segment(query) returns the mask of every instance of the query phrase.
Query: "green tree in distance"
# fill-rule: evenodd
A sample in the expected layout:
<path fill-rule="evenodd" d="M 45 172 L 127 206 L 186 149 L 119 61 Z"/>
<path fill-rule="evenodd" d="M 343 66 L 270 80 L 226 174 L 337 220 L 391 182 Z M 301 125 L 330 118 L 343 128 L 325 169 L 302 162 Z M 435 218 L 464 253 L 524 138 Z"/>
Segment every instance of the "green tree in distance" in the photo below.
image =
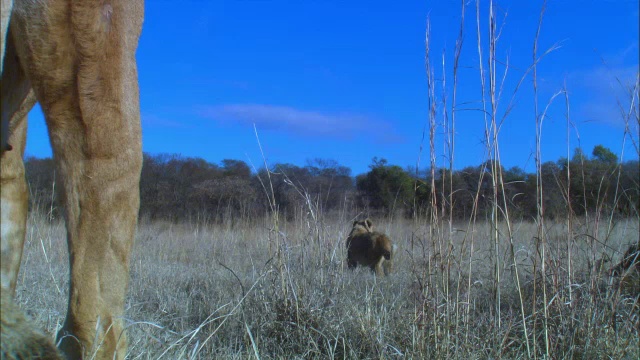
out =
<path fill-rule="evenodd" d="M 609 164 L 616 164 L 618 160 L 617 156 L 608 148 L 607 148 L 602 145 L 596 145 L 593 150 L 592 154 L 594 159 L 601 162 Z"/>

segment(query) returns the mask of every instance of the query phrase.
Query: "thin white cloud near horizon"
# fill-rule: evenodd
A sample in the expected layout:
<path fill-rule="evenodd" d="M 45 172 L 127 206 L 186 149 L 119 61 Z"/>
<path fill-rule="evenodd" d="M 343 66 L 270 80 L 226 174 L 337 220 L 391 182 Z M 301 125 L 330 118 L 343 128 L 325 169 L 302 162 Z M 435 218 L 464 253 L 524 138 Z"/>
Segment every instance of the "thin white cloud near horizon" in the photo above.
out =
<path fill-rule="evenodd" d="M 176 121 L 178 120 L 173 120 L 147 112 L 141 112 L 141 122 L 143 129 L 151 127 L 160 128 L 185 128 L 188 126 L 184 122 Z"/>
<path fill-rule="evenodd" d="M 202 117 L 222 123 L 234 123 L 247 126 L 256 125 L 258 129 L 269 130 L 277 130 L 304 136 L 319 136 L 350 140 L 359 137 L 370 137 L 376 142 L 394 143 L 402 141 L 401 137 L 397 134 L 390 122 L 383 121 L 367 116 L 349 113 L 327 113 L 297 109 L 289 106 L 257 104 L 227 104 L 214 106 L 204 106 L 199 108 L 198 113 Z"/>
<path fill-rule="evenodd" d="M 587 101 L 578 105 L 576 116 L 578 121 L 594 121 L 624 128 L 625 116 L 631 107 L 631 96 L 630 92 L 635 86 L 639 74 L 637 65 L 623 66 L 610 66 L 602 65 L 592 69 L 575 71 L 569 74 L 569 89 L 571 93 L 572 85 L 586 92 Z"/>

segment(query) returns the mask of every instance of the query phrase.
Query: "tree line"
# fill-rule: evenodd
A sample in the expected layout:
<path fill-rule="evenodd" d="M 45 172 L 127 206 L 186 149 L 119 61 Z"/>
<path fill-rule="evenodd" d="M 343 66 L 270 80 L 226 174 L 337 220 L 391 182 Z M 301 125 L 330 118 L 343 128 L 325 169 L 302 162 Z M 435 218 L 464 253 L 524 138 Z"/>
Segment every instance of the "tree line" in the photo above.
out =
<path fill-rule="evenodd" d="M 325 214 L 334 212 L 365 213 L 379 215 L 429 216 L 436 207 L 438 216 L 466 219 L 489 216 L 496 200 L 502 212 L 508 211 L 510 218 L 535 219 L 542 207 L 546 218 L 560 218 L 570 213 L 579 216 L 592 212 L 638 217 L 640 205 L 640 165 L 637 159 L 620 163 L 616 155 L 599 144 L 589 157 L 577 148 L 571 159 L 563 158 L 541 164 L 539 173 L 527 173 L 518 167 L 505 169 L 490 162 L 453 171 L 443 168 L 432 171 L 418 171 L 389 164 L 385 159 L 373 158 L 367 173 L 353 177 L 350 169 L 332 160 L 315 159 L 302 166 L 290 164 L 276 164 L 254 171 L 243 161 L 226 159 L 215 165 L 202 159 L 163 154 L 159 155 L 144 154 L 140 188 L 141 204 L 140 217 L 173 221 L 194 220 L 214 222 L 247 220 L 263 216 L 276 207 L 280 214 L 288 218 L 315 212 Z M 60 216 L 53 160 L 30 157 L 25 160 L 25 170 L 31 196 L 30 208 L 48 212 L 52 216 Z"/>

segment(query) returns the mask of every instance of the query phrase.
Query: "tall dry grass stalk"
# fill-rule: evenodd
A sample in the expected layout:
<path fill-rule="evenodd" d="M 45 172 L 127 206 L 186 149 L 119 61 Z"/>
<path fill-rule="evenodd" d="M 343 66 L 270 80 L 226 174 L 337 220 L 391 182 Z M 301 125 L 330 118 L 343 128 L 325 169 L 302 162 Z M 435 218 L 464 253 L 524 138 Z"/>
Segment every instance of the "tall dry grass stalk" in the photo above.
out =
<path fill-rule="evenodd" d="M 543 123 L 554 100 L 564 94 L 567 120 L 567 148 L 570 149 L 571 122 L 569 114 L 569 99 L 566 87 L 552 95 L 541 112 L 538 107 L 537 68 L 544 57 L 560 47 L 557 43 L 539 54 L 538 45 L 546 2 L 542 6 L 533 45 L 532 62 L 517 83 L 502 115 L 498 111 L 510 67 L 508 59 L 498 61 L 497 49 L 502 27 L 498 23 L 493 0 L 488 2 L 487 32 L 483 32 L 481 25 L 481 1 L 476 1 L 476 26 L 482 110 L 485 123 L 485 152 L 487 160 L 478 184 L 478 191 L 475 196 L 473 214 L 468 224 L 463 246 L 469 244 L 469 258 L 473 257 L 479 190 L 484 176 L 489 176 L 493 193 L 489 223 L 491 229 L 489 239 L 492 245 L 491 261 L 493 268 L 492 296 L 494 321 L 498 329 L 503 329 L 503 289 L 506 281 L 503 277 L 507 268 L 512 275 L 519 306 L 522 341 L 528 357 L 553 357 L 558 344 L 554 346 L 552 316 L 566 312 L 562 304 L 567 304 L 575 311 L 575 266 L 574 261 L 577 237 L 574 212 L 571 208 L 570 188 L 563 189 L 568 210 L 564 246 L 564 250 L 557 241 L 550 243 L 549 226 L 544 207 L 545 185 L 542 181 L 542 150 Z M 514 224 L 507 201 L 499 148 L 500 130 L 513 109 L 516 94 L 527 77 L 532 78 L 536 147 L 535 151 L 537 204 L 536 231 L 532 238 L 535 246 L 531 272 L 533 276 L 530 287 L 523 282 L 522 263 L 518 258 L 514 237 Z M 442 98 L 437 99 L 433 90 L 435 79 L 430 58 L 430 23 L 427 21 L 426 66 L 429 101 L 429 147 L 431 151 L 432 207 L 429 223 L 432 230 L 429 234 L 434 248 L 442 260 L 439 282 L 431 286 L 442 284 L 441 292 L 444 298 L 451 299 L 450 287 L 452 260 L 458 264 L 464 262 L 461 251 L 459 258 L 453 260 L 452 219 L 446 215 L 452 213 L 452 187 L 445 188 L 447 182 L 442 181 L 441 196 L 437 196 L 433 180 L 436 176 L 435 159 L 435 134 L 441 129 L 445 136 L 443 157 L 450 160 L 443 168 L 452 172 L 455 149 L 455 128 L 457 73 L 464 28 L 465 4 L 463 0 L 460 31 L 454 54 L 453 69 L 453 89 L 446 89 L 446 57 L 442 57 Z M 603 239 L 599 225 L 603 210 L 598 210 L 593 222 L 591 214 L 587 214 L 580 229 L 589 229 L 588 239 Z M 603 263 L 601 252 L 591 240 L 589 264 Z M 473 262 L 468 261 L 467 278 L 467 303 L 472 302 L 471 281 L 474 274 Z M 622 115 L 627 119 L 637 112 L 636 105 L 637 92 L 636 88 L 629 91 L 632 107 Z M 455 308 L 443 307 L 442 319 L 451 320 L 449 310 L 459 314 L 457 306 L 460 293 L 457 291 Z M 611 211 L 607 217 L 609 225 L 605 231 L 604 246 L 609 241 L 614 217 Z M 595 275 L 590 278 L 589 285 L 593 294 L 601 283 Z M 443 123 L 439 124 L 435 122 L 437 106 L 442 108 Z M 574 328 L 575 316 L 560 316 Z M 567 165 L 566 183 L 571 185 L 571 170 Z M 506 258 L 501 254 L 506 243 L 511 258 Z M 498 354 L 502 352 L 503 341 L 494 344 Z M 452 94 L 453 99 L 450 110 L 447 103 L 447 93 Z M 470 324 L 466 323 L 466 340 L 469 340 Z M 504 73 L 498 74 L 498 62 L 504 66 Z M 442 231 L 445 220 L 449 225 L 446 232 Z M 487 50 L 483 45 L 484 33 L 487 39 Z M 618 165 L 617 190 L 621 171 Z M 439 205 L 435 203 L 436 199 L 443 199 Z M 535 301 L 526 301 L 530 295 Z M 470 307 L 465 314 L 470 317 Z M 460 289 L 459 280 L 455 288 Z M 590 305 L 595 306 L 593 297 Z M 429 260 L 429 270 L 433 264 Z"/>

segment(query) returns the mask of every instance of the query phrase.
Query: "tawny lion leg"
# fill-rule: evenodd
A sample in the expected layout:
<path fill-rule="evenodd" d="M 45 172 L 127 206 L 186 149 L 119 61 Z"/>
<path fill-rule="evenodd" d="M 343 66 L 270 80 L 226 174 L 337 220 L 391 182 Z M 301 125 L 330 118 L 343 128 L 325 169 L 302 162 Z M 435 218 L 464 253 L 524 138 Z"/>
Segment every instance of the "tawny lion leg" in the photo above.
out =
<path fill-rule="evenodd" d="M 385 261 L 384 257 L 380 257 L 380 259 L 375 263 L 373 269 L 371 270 L 374 270 L 376 275 L 380 277 L 384 276 L 385 274 L 384 270 L 383 269 L 383 262 Z"/>
<path fill-rule="evenodd" d="M 123 309 L 129 274 L 129 258 L 134 236 L 139 205 L 139 180 L 142 161 L 138 87 L 135 52 L 142 25 L 143 1 L 120 0 L 68 1 L 59 0 L 33 1 L 16 1 L 10 27 L 18 45 L 18 53 L 43 109 L 48 126 L 57 172 L 62 182 L 60 198 L 64 201 L 71 272 L 67 317 L 58 335 L 61 350 L 72 360 L 95 355 L 97 359 L 124 359 L 127 345 L 123 330 Z"/>
<path fill-rule="evenodd" d="M 12 133 L 8 141 L 13 146 L 13 150 L 4 152 L 0 163 L 1 223 L 1 284 L 3 291 L 9 290 L 12 295 L 15 290 L 25 237 L 28 195 L 22 158 L 26 136 L 26 116 L 22 116 L 12 123 Z"/>
<path fill-rule="evenodd" d="M 390 275 L 393 270 L 393 264 L 392 260 L 387 260 L 385 259 L 382 265 L 383 267 L 384 272 L 385 276 Z"/>
<path fill-rule="evenodd" d="M 0 37 L 0 73 L 2 73 L 4 63 L 5 49 L 5 42 L 7 38 L 9 21 L 13 5 L 13 0 L 2 0 L 0 4 Z"/>
<path fill-rule="evenodd" d="M 1 248 L 1 286 L 4 291 L 10 291 L 12 296 L 15 289 L 25 238 L 28 194 L 24 171 L 23 156 L 26 140 L 27 113 L 35 103 L 35 99 L 29 83 L 19 65 L 13 41 L 9 38 L 6 44 L 5 64 L 1 82 L 1 95 L 2 127 L 3 136 L 6 140 L 3 146 L 10 145 L 12 149 L 3 148 L 0 162 L 1 232 L 0 236 Z"/>

